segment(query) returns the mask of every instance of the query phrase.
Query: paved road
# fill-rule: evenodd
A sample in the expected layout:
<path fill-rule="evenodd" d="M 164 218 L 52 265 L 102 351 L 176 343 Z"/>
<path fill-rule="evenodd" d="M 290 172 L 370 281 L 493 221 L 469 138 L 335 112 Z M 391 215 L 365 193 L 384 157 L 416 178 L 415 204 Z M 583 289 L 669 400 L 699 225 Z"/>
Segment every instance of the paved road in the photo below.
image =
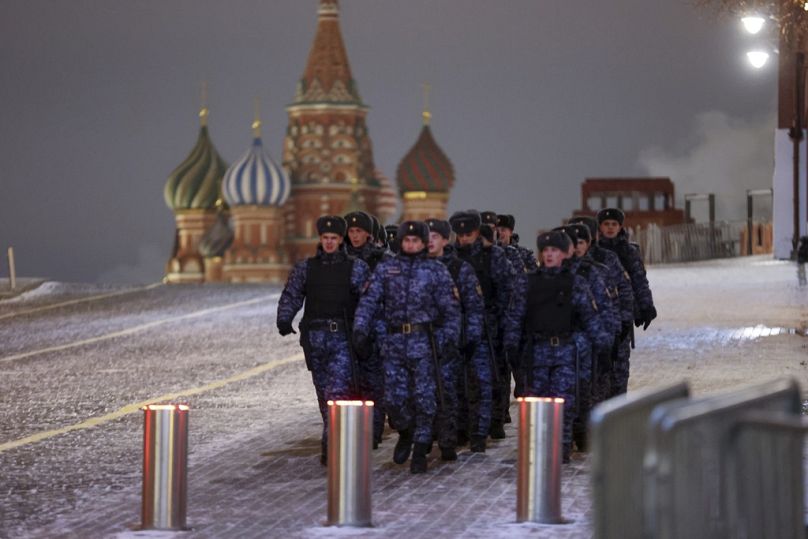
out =
<path fill-rule="evenodd" d="M 157 399 L 190 403 L 189 523 L 193 537 L 362 536 L 522 536 L 587 537 L 591 535 L 587 457 L 578 454 L 563 475 L 564 514 L 571 523 L 553 527 L 514 524 L 516 433 L 510 425 L 507 439 L 493 443 L 485 456 L 463 452 L 458 463 L 443 464 L 433 458 L 429 475 L 414 477 L 389 461 L 395 436 L 390 436 L 374 454 L 374 529 L 342 531 L 320 527 L 325 518 L 325 473 L 318 463 L 319 416 L 310 381 L 294 338 L 281 339 L 274 334 L 274 310 L 278 289 L 268 286 L 161 286 L 126 288 L 48 283 L 21 297 L 0 302 L 0 530 L 0 537 L 87 537 L 156 535 L 133 531 L 139 523 L 142 425 L 138 404 Z M 780 374 L 794 375 L 808 388 L 807 339 L 797 333 L 808 325 L 808 290 L 797 287 L 793 265 L 757 258 L 654 268 L 649 273 L 661 318 L 638 338 L 630 389 L 658 385 L 680 378 L 689 379 L 696 393 L 719 390 Z"/>

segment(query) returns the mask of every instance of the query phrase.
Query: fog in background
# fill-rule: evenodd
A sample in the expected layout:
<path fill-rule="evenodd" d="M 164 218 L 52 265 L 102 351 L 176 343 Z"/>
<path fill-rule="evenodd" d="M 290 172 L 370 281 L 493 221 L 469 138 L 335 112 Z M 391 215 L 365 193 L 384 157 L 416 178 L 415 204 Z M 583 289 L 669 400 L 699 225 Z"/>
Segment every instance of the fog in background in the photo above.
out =
<path fill-rule="evenodd" d="M 745 189 L 771 186 L 776 89 L 776 66 L 753 72 L 742 55 L 750 44 L 734 20 L 717 20 L 695 9 L 689 1 L 613 0 L 609 2 L 570 2 L 563 0 L 341 0 L 341 22 L 352 70 L 364 101 L 372 108 L 367 118 L 377 166 L 390 178 L 421 130 L 422 82 L 431 83 L 432 132 L 455 166 L 457 182 L 451 196 L 449 211 L 474 207 L 515 214 L 523 243 L 532 247 L 535 230 L 556 225 L 580 205 L 580 184 L 586 177 L 668 175 L 676 184 L 678 206 L 686 192 L 717 192 L 719 219 L 743 219 Z M 305 64 L 316 26 L 317 0 L 186 0 L 129 2 L 121 0 L 4 0 L 0 5 L 0 63 L 5 74 L 0 82 L 0 247 L 15 246 L 19 274 L 66 281 L 151 282 L 161 279 L 174 239 L 174 221 L 161 195 L 168 174 L 186 157 L 197 137 L 200 82 L 208 81 L 211 138 L 228 164 L 249 147 L 254 97 L 261 97 L 265 147 L 280 162 L 286 112 Z"/>

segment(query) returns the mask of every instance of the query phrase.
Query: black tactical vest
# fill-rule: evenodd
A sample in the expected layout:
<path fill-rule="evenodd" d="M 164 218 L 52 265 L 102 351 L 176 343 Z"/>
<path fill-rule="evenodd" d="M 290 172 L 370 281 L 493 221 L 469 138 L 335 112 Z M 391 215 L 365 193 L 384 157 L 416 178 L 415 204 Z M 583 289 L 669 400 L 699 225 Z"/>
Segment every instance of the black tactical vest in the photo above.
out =
<path fill-rule="evenodd" d="M 490 269 L 490 250 L 482 249 L 477 256 L 472 256 L 471 249 L 467 250 L 458 250 L 458 257 L 471 264 L 476 274 L 482 290 L 484 302 L 487 308 L 491 306 L 495 303 L 494 288 L 494 284 Z"/>
<path fill-rule="evenodd" d="M 305 305 L 304 318 L 309 320 L 318 319 L 330 319 L 343 320 L 346 315 L 348 319 L 352 320 L 359 299 L 351 291 L 351 276 L 354 260 L 350 258 L 340 262 L 325 264 L 318 258 L 310 258 L 307 263 L 307 270 L 305 290 Z"/>
<path fill-rule="evenodd" d="M 551 336 L 559 336 L 566 335 L 572 332 L 573 324 L 573 316 L 572 293 L 574 276 L 567 270 L 556 274 L 537 273 L 528 275 L 528 289 L 525 328 L 527 332 Z"/>

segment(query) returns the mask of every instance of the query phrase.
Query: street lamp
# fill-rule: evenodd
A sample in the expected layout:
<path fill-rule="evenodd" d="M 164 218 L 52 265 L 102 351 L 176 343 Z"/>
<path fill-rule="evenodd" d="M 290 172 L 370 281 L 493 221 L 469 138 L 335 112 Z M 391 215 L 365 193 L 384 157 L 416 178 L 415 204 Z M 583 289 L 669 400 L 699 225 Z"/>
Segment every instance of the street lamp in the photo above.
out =
<path fill-rule="evenodd" d="M 744 17 L 741 19 L 742 23 L 747 31 L 751 34 L 757 34 L 763 28 L 765 20 L 764 18 L 760 16 L 755 14 Z"/>

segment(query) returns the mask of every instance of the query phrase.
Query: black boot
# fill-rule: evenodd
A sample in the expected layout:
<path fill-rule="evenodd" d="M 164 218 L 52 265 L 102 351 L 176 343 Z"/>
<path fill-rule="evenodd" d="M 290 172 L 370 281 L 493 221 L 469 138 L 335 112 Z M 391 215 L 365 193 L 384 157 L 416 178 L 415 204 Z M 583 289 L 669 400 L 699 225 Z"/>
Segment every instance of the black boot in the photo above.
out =
<path fill-rule="evenodd" d="M 562 464 L 566 464 L 570 463 L 571 457 L 571 444 L 568 444 L 564 443 L 562 449 Z"/>
<path fill-rule="evenodd" d="M 502 422 L 497 421 L 492 423 L 489 432 L 492 439 L 504 439 L 506 436 Z"/>
<path fill-rule="evenodd" d="M 473 435 L 470 440 L 470 448 L 471 452 L 478 453 L 484 453 L 486 450 L 486 436 L 481 436 Z"/>
<path fill-rule="evenodd" d="M 458 457 L 456 451 L 454 447 L 446 447 L 440 446 L 441 456 L 441 460 L 446 461 L 456 461 Z"/>
<path fill-rule="evenodd" d="M 413 434 L 412 429 L 399 431 L 399 439 L 394 449 L 393 461 L 398 464 L 402 464 L 406 462 L 410 455 L 413 443 Z"/>
<path fill-rule="evenodd" d="M 458 430 L 457 433 L 457 447 L 462 447 L 468 444 L 469 440 L 469 438 L 468 434 L 466 430 Z"/>
<path fill-rule="evenodd" d="M 513 422 L 512 421 L 512 420 L 509 409 L 505 413 L 504 419 L 504 423 L 508 424 Z"/>
<path fill-rule="evenodd" d="M 431 444 L 415 443 L 412 452 L 411 468 L 411 473 L 415 474 L 426 473 L 427 469 L 427 456 Z"/>

